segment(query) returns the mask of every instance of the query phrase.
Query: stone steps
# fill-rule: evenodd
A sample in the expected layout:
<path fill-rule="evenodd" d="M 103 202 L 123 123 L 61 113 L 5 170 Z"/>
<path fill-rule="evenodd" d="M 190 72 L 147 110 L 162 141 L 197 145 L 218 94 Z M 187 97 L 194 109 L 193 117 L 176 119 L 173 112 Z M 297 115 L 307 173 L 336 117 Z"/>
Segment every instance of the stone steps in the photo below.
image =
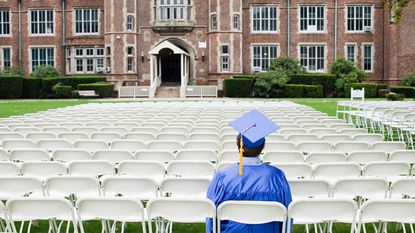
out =
<path fill-rule="evenodd" d="M 180 87 L 162 86 L 160 87 L 158 87 L 156 91 L 155 98 L 180 98 Z"/>

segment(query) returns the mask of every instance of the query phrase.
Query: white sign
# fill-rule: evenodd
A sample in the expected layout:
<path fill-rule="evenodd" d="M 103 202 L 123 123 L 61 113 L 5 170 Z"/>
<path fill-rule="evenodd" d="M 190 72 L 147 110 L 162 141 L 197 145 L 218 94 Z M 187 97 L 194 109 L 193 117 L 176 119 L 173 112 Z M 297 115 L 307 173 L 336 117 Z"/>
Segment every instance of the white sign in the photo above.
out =
<path fill-rule="evenodd" d="M 205 42 L 199 42 L 199 48 L 207 48 L 207 43 Z"/>

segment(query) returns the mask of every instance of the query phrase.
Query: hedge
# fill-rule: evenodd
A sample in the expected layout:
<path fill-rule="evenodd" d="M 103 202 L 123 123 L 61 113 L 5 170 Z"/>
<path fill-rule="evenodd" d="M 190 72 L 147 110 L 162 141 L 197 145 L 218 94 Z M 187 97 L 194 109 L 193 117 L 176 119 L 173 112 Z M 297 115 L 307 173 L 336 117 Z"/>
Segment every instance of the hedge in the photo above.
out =
<path fill-rule="evenodd" d="M 291 84 L 287 84 L 283 86 L 283 97 L 290 98 L 321 98 L 324 96 L 323 89 L 324 89 L 322 85 L 311 85 Z"/>
<path fill-rule="evenodd" d="M 54 93 L 54 95 L 58 98 L 71 98 L 72 96 L 72 87 L 70 86 L 66 86 L 61 84 L 63 83 L 57 83 L 52 89 Z"/>
<path fill-rule="evenodd" d="M 253 91 L 253 83 L 254 83 L 253 79 L 239 78 L 232 78 L 230 79 L 225 79 L 224 82 L 224 96 L 229 97 L 252 97 Z"/>
<path fill-rule="evenodd" d="M 391 93 L 392 92 L 397 94 L 401 94 L 405 95 L 406 98 L 411 98 L 415 97 L 415 89 L 414 87 L 402 86 L 390 86 Z"/>
<path fill-rule="evenodd" d="M 23 83 L 22 98 L 27 98 L 34 99 L 39 98 L 39 97 L 41 90 L 41 86 L 42 80 L 39 78 L 23 78 Z"/>
<path fill-rule="evenodd" d="M 319 85 L 323 86 L 324 93 L 324 97 L 328 97 L 333 95 L 335 90 L 335 84 L 337 77 L 336 75 L 328 74 L 295 74 L 290 76 L 291 80 L 290 79 L 289 84 L 293 84 L 314 85 Z"/>
<path fill-rule="evenodd" d="M 66 86 L 70 86 L 74 89 L 77 89 L 79 84 L 88 84 L 100 82 L 104 82 L 106 81 L 106 77 L 104 76 L 68 76 L 61 78 L 61 80 L 62 84 Z"/>
<path fill-rule="evenodd" d="M 349 84 L 345 84 L 345 94 L 348 99 L 350 96 L 351 88 L 360 90 L 364 88 L 365 90 L 365 98 L 374 98 L 378 97 L 379 90 L 384 89 L 388 88 L 387 87 L 386 85 L 373 83 L 347 83 Z"/>
<path fill-rule="evenodd" d="M 15 75 L 0 75 L 0 99 L 15 99 L 20 98 L 22 94 L 23 84 L 23 80 L 21 76 Z"/>
<path fill-rule="evenodd" d="M 78 87 L 79 90 L 93 90 L 98 94 L 100 98 L 106 98 L 111 97 L 113 96 L 113 92 L 114 86 L 113 84 L 102 82 L 98 82 L 100 83 L 84 84 L 79 84 Z"/>
<path fill-rule="evenodd" d="M 41 82 L 41 91 L 40 96 L 41 98 L 45 98 L 50 97 L 47 95 L 52 95 L 53 93 L 53 92 L 52 88 L 61 81 L 61 78 L 57 77 L 54 77 L 50 78 L 43 78 Z"/>

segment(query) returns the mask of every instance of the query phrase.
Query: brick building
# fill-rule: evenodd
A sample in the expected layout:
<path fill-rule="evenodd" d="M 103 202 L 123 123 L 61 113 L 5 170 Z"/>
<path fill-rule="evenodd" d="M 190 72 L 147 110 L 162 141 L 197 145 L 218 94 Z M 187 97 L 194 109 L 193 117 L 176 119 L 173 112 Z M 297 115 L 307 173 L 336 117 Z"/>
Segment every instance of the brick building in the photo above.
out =
<path fill-rule="evenodd" d="M 369 80 L 391 84 L 399 83 L 403 75 L 415 71 L 415 47 L 411 39 L 415 37 L 415 4 L 409 6 L 404 12 L 403 20 L 400 26 L 392 26 L 380 0 L 320 0 L 316 1 L 296 0 L 94 0 L 0 0 L 0 68 L 21 66 L 25 74 L 29 74 L 37 66 L 47 64 L 55 66 L 62 74 L 71 75 L 105 73 L 110 81 L 117 81 L 120 86 L 125 80 L 145 85 L 155 84 L 186 85 L 221 85 L 221 80 L 234 75 L 265 71 L 273 58 L 287 55 L 299 59 L 309 72 L 328 72 L 335 57 L 344 57 L 354 61 L 369 74 Z"/>

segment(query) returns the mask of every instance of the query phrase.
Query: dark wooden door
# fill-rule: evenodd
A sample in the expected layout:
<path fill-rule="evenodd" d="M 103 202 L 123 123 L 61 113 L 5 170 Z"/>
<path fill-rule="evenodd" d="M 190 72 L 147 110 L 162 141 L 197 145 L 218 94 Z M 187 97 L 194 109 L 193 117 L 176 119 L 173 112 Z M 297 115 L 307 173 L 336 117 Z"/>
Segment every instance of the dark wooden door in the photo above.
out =
<path fill-rule="evenodd" d="M 162 80 L 162 82 L 174 83 L 176 82 L 180 83 L 181 81 L 181 57 L 180 55 L 172 54 L 168 54 L 170 55 L 163 56 L 161 59 Z"/>

